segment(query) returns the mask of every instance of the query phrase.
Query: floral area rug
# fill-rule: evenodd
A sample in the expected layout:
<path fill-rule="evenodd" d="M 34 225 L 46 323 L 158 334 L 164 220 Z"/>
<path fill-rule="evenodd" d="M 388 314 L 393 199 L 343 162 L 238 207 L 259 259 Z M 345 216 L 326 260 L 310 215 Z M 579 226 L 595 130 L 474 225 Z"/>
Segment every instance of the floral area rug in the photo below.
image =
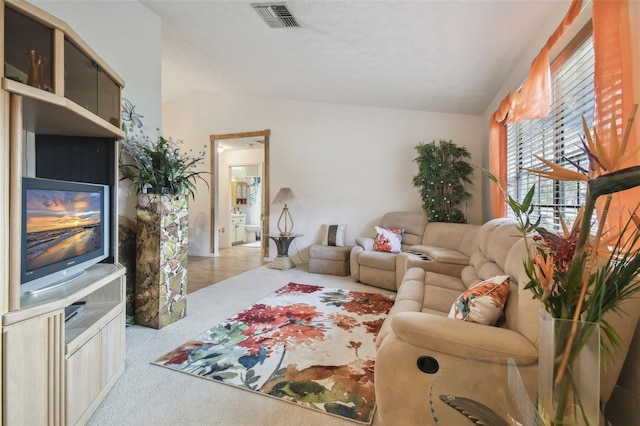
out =
<path fill-rule="evenodd" d="M 256 392 L 330 414 L 366 424 L 371 423 L 375 409 L 374 373 L 375 344 L 374 339 L 394 301 L 394 296 L 293 283 L 289 283 L 265 298 L 187 342 L 154 362 L 158 365 Z"/>

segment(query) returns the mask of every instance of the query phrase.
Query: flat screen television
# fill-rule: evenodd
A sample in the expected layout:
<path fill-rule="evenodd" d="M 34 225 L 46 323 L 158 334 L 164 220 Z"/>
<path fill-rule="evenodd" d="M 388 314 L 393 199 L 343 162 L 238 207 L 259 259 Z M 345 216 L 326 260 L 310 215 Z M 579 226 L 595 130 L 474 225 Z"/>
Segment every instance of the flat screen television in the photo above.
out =
<path fill-rule="evenodd" d="M 63 285 L 84 274 L 89 267 L 109 257 L 109 186 L 105 185 L 28 177 L 22 179 L 21 282 L 21 294 L 34 294 Z"/>

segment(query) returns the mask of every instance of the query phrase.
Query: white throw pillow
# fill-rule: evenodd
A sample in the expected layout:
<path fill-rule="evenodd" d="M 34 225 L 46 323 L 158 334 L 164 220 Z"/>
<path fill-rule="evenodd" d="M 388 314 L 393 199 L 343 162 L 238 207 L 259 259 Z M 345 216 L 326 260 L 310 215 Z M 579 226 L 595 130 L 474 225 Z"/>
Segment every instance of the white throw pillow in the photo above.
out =
<path fill-rule="evenodd" d="M 374 243 L 374 251 L 382 252 L 399 253 L 401 252 L 401 244 L 404 233 L 404 228 L 396 228 L 390 229 L 374 226 L 377 234 Z"/>

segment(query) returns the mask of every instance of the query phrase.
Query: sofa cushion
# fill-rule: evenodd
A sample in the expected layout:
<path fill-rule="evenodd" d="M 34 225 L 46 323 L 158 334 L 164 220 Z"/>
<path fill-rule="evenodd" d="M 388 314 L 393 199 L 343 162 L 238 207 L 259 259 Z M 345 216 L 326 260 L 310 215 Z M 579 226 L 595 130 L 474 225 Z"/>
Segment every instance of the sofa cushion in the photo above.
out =
<path fill-rule="evenodd" d="M 424 283 L 428 286 L 440 287 L 443 288 L 453 290 L 456 292 L 456 296 L 462 292 L 467 290 L 468 288 L 461 279 L 450 275 L 438 273 L 436 272 L 426 271 Z M 446 310 L 448 312 L 450 305 Z"/>
<path fill-rule="evenodd" d="M 510 287 L 508 275 L 500 275 L 481 282 L 461 294 L 454 302 L 449 313 L 449 318 L 455 318 L 467 321 L 490 325 L 494 325 L 500 317 L 509 294 Z"/>
<path fill-rule="evenodd" d="M 321 244 L 327 246 L 333 246 L 344 247 L 346 224 L 332 225 L 323 224 L 321 232 L 323 237 Z"/>
<path fill-rule="evenodd" d="M 437 312 L 443 315 L 447 316 L 453 303 L 460 295 L 460 291 L 450 289 L 431 285 L 425 285 L 424 294 L 424 298 L 422 302 L 422 312 L 431 312 L 429 313 Z"/>
<path fill-rule="evenodd" d="M 425 246 L 446 248 L 458 251 L 465 255 L 470 256 L 477 248 L 477 236 L 480 226 L 471 224 L 453 224 L 441 222 L 430 222 L 426 225 L 422 241 L 416 244 Z"/>
<path fill-rule="evenodd" d="M 362 252 L 358 258 L 359 264 L 363 267 L 369 267 L 375 269 L 389 271 L 395 271 L 396 267 L 396 256 L 390 253 L 384 252 L 380 252 L 373 251 L 369 252 Z"/>
<path fill-rule="evenodd" d="M 375 226 L 376 236 L 373 247 L 374 251 L 381 252 L 397 253 L 401 252 L 402 246 L 402 240 L 404 232 L 404 228 L 384 228 Z"/>

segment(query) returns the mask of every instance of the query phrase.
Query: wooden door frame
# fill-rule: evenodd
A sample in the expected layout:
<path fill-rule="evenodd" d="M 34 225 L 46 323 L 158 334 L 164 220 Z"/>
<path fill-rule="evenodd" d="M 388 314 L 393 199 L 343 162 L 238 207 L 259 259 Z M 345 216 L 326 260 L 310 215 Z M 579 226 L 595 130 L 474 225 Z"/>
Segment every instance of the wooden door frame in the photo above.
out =
<path fill-rule="evenodd" d="M 270 198 L 269 189 L 269 173 L 270 169 L 269 150 L 270 129 L 266 129 L 261 131 L 245 132 L 241 133 L 219 134 L 210 135 L 211 151 L 211 168 L 212 184 L 210 210 L 210 252 L 214 254 L 219 243 L 218 227 L 217 223 L 218 207 L 219 165 L 218 141 L 232 139 L 260 137 L 264 137 L 264 164 L 262 172 L 262 198 L 264 206 L 261 234 L 261 246 L 264 259 L 269 257 L 269 245 L 266 239 L 269 234 L 269 202 Z"/>

